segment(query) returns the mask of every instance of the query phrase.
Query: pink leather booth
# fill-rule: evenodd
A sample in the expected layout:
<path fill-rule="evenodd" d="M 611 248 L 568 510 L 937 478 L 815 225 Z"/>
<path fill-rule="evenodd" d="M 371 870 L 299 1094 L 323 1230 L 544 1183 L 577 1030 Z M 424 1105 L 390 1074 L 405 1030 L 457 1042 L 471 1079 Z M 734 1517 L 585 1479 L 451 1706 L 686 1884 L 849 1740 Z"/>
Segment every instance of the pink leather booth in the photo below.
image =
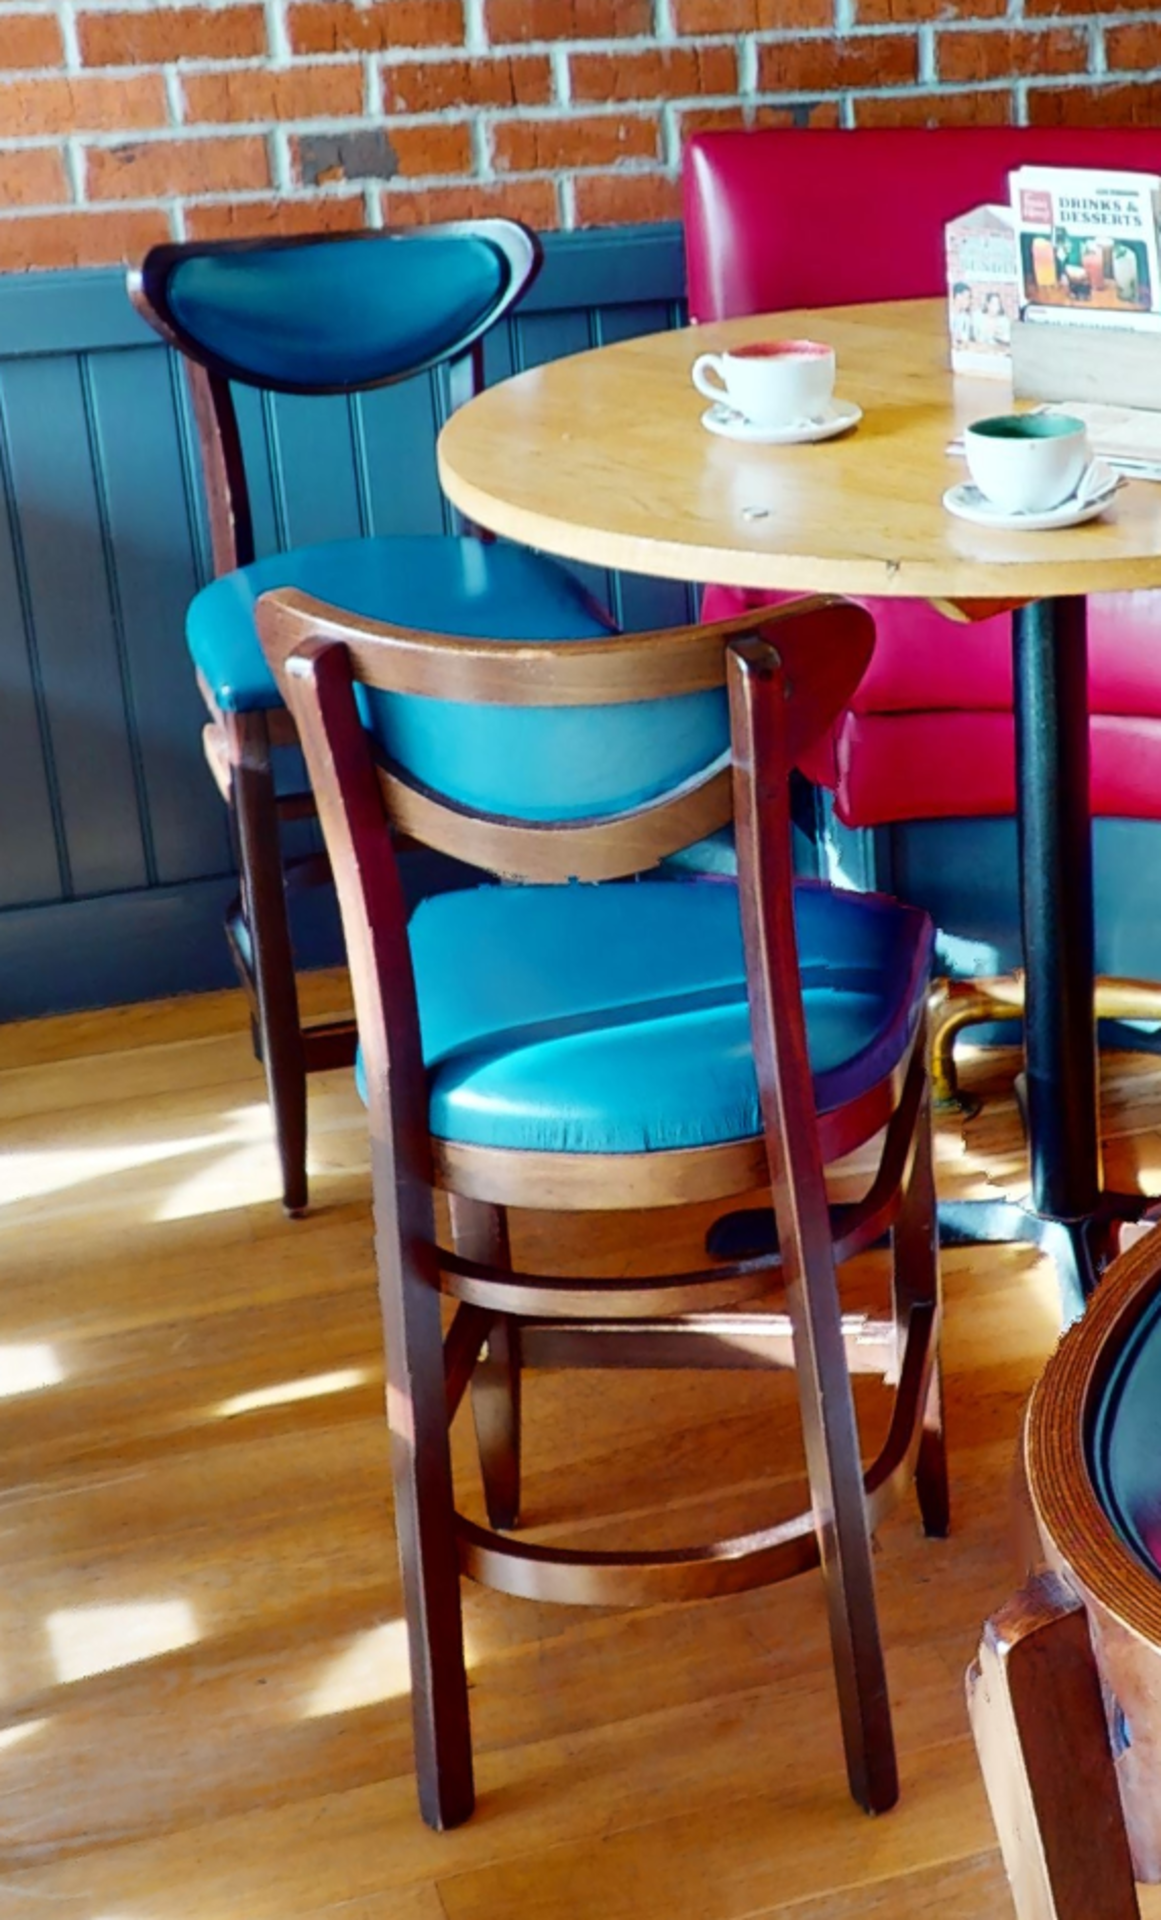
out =
<path fill-rule="evenodd" d="M 948 218 L 984 201 L 1006 201 L 1008 169 L 1024 163 L 1095 165 L 1161 173 L 1161 129 L 990 129 L 772 130 L 702 134 L 690 141 L 683 166 L 690 318 L 703 321 L 762 311 L 944 294 L 943 225 Z M 1014 751 L 1009 624 L 1006 616 L 968 626 L 951 622 L 922 603 L 870 601 L 878 633 L 871 667 L 830 741 L 804 770 L 834 791 L 836 814 L 848 826 L 866 826 L 908 820 L 1007 814 L 1014 810 Z M 1090 599 L 1090 692 L 1094 814 L 1161 819 L 1161 593 L 1135 593 Z M 757 603 L 763 596 L 712 586 L 704 599 L 707 618 Z"/>

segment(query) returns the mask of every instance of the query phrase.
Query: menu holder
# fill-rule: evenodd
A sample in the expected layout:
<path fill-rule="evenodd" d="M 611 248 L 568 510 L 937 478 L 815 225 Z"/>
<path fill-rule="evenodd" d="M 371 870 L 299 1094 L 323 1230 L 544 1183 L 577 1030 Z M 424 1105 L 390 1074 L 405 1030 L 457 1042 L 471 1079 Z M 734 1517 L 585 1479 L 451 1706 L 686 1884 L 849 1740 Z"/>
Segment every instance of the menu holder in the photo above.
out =
<path fill-rule="evenodd" d="M 1018 398 L 1054 401 L 1067 399 L 1161 411 L 1161 315 L 1151 316 L 1158 326 L 1114 326 L 1071 321 L 1065 325 L 1022 318 L 1011 326 L 1013 394 Z"/>

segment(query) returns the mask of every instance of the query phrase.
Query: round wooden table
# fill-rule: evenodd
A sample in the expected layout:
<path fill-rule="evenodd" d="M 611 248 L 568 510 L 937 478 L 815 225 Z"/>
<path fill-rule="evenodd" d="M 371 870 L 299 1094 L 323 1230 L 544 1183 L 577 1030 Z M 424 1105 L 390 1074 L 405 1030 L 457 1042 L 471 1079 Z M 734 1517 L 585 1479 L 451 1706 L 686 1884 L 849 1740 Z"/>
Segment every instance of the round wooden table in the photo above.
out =
<path fill-rule="evenodd" d="M 1107 1222 L 1131 1212 L 1139 1197 L 1102 1194 L 1097 1109 L 1085 601 L 1087 592 L 1161 586 L 1161 485 L 1124 486 L 1106 517 L 1074 529 L 1022 534 L 986 529 L 951 517 L 941 497 L 966 471 L 945 449 L 968 421 L 1012 405 L 1005 385 L 950 376 L 944 302 L 920 301 L 759 316 L 625 341 L 530 370 L 484 392 L 451 417 L 438 440 L 439 474 L 450 499 L 478 525 L 562 557 L 662 577 L 743 587 L 918 598 L 982 613 L 1012 605 L 1021 894 L 1027 986 L 1025 1017 L 1028 1120 L 1035 1226 L 1049 1222 L 1069 1318 L 1093 1284 L 1108 1241 Z M 712 435 L 699 424 L 707 404 L 689 382 L 696 354 L 771 335 L 825 339 L 837 350 L 836 397 L 857 402 L 865 416 L 852 434 L 792 448 L 740 443 Z"/>

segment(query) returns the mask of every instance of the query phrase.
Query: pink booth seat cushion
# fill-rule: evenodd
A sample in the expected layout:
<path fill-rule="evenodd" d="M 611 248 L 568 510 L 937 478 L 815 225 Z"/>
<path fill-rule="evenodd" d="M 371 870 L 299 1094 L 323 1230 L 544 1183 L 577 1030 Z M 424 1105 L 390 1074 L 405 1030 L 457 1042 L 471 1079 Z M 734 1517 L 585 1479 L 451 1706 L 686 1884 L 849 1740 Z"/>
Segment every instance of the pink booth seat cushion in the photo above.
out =
<path fill-rule="evenodd" d="M 848 130 L 775 128 L 697 134 L 685 148 L 683 175 L 689 311 L 694 322 L 787 309 L 936 296 L 945 291 L 944 223 L 981 202 L 1008 202 L 1008 171 L 1023 163 L 1161 172 L 1161 127 L 1110 128 L 895 128 Z"/>
<path fill-rule="evenodd" d="M 684 213 L 690 318 L 698 322 L 787 309 L 940 295 L 945 291 L 944 223 L 976 204 L 1008 199 L 1008 170 L 1026 162 L 1161 172 L 1161 127 L 1116 128 L 783 129 L 702 133 L 689 140 L 683 161 Z M 848 824 L 1009 813 L 1014 809 L 1014 768 L 1010 636 L 1006 617 L 970 626 L 950 622 L 923 603 L 869 602 L 878 629 L 874 657 L 848 711 L 804 771 L 835 791 L 837 813 Z M 1090 601 L 1090 701 L 1093 714 L 1093 811 L 1111 815 L 1161 818 L 1161 594 L 1135 594 Z M 704 602 L 707 619 L 775 598 L 710 587 Z M 856 244 L 848 223 L 855 175 L 859 186 Z"/>
<path fill-rule="evenodd" d="M 867 826 L 910 820 L 1011 814 L 1015 807 L 1015 762 L 1010 633 L 1006 615 L 972 625 L 953 622 L 923 602 L 866 601 L 876 621 L 876 648 L 867 672 L 835 730 L 801 763 L 806 776 L 834 792 L 836 815 L 848 826 Z M 1161 594 L 1127 593 L 1093 598 L 1089 603 L 1092 803 L 1094 815 L 1161 820 Z M 712 585 L 703 596 L 703 616 L 711 620 L 787 598 Z"/>

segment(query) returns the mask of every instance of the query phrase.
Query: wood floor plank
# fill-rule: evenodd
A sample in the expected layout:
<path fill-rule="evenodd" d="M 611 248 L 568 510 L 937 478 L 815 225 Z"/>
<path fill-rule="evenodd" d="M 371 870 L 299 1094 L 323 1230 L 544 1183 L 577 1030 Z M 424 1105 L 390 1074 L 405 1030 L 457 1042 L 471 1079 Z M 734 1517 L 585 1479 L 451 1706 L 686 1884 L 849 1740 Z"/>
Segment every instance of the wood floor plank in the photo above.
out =
<path fill-rule="evenodd" d="M 270 1132 L 238 995 L 11 1028 L 0 1036 L 0 1592 L 0 1917 L 14 1920 L 629 1920 L 899 1920 L 1003 1916 L 1006 1894 L 962 1705 L 962 1677 L 983 1617 L 1015 1581 L 1011 1472 L 1023 1402 L 1057 1335 L 1057 1293 L 1049 1266 L 1025 1248 L 962 1249 L 946 1256 L 946 1362 L 954 1534 L 927 1542 L 908 1508 L 881 1528 L 874 1561 L 904 1782 L 900 1808 L 872 1823 L 847 1798 L 818 1579 L 704 1605 L 625 1612 L 543 1607 L 466 1587 L 464 1598 L 481 1805 L 466 1829 L 435 1837 L 418 1820 L 413 1783 L 369 1216 L 364 1115 L 346 1073 L 317 1076 L 310 1087 L 315 1210 L 301 1223 L 282 1218 Z M 544 1536 L 683 1538 L 797 1509 L 803 1486 L 793 1382 L 787 1376 L 544 1375 L 528 1384 L 526 1505 Z M 517 1257 L 610 1274 L 695 1258 L 714 1208 L 696 1214 L 513 1221 Z M 1025 1177 L 1009 1055 L 969 1056 L 963 1078 L 986 1102 L 976 1119 L 941 1119 L 938 1178 L 948 1193 L 1014 1191 Z M 1161 1068 L 1128 1056 L 1105 1064 L 1106 1125 L 1122 1178 L 1161 1163 Z M 850 1309 L 882 1303 L 884 1259 L 870 1254 L 843 1272 Z M 453 1445 L 463 1505 L 481 1510 L 467 1416 Z M 857 1383 L 866 1446 L 882 1426 L 883 1395 Z M 341 1002 L 342 978 L 321 977 L 311 997 Z"/>

